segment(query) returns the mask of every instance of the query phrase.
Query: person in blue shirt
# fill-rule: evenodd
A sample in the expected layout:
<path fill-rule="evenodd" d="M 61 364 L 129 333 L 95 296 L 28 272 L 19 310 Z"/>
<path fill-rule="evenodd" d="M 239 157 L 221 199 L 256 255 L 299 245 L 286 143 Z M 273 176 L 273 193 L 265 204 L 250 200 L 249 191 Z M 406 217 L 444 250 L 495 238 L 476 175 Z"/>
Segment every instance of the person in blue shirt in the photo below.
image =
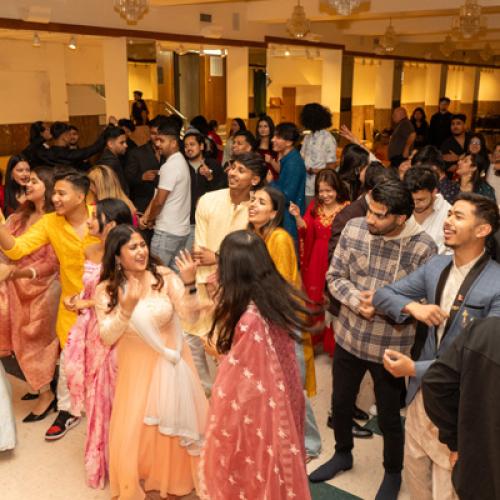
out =
<path fill-rule="evenodd" d="M 283 122 L 276 127 L 274 135 L 272 139 L 273 150 L 277 152 L 280 163 L 280 171 L 278 180 L 272 182 L 273 186 L 278 189 L 285 195 L 287 207 L 284 218 L 283 226 L 297 242 L 298 238 L 296 223 L 294 217 L 289 213 L 288 208 L 291 201 L 300 208 L 300 213 L 304 215 L 305 209 L 305 191 L 306 171 L 305 164 L 296 146 L 300 138 L 300 134 L 296 124 L 289 122 Z"/>

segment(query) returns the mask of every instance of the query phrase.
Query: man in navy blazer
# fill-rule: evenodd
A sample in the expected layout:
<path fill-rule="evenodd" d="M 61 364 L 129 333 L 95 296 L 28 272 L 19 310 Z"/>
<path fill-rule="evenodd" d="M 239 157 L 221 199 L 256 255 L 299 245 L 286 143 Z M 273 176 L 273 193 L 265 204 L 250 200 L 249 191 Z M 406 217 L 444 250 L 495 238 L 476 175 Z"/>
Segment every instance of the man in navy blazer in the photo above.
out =
<path fill-rule="evenodd" d="M 474 193 L 461 193 L 452 207 L 444 224 L 444 234 L 445 244 L 454 251 L 454 255 L 438 255 L 404 278 L 377 291 L 373 298 L 373 305 L 378 313 L 382 313 L 399 323 L 415 319 L 429 325 L 428 335 L 416 361 L 397 351 L 385 349 L 384 366 L 395 377 L 409 377 L 407 396 L 407 410 L 405 448 L 405 475 L 411 498 L 431 499 L 436 498 L 442 500 L 458 498 L 451 483 L 451 471 L 454 459 L 447 447 L 438 440 L 438 431 L 425 412 L 420 388 L 422 377 L 433 362 L 441 355 L 472 320 L 492 316 L 500 316 L 500 265 L 491 259 L 486 249 L 486 242 L 499 226 L 499 210 L 494 202 Z"/>

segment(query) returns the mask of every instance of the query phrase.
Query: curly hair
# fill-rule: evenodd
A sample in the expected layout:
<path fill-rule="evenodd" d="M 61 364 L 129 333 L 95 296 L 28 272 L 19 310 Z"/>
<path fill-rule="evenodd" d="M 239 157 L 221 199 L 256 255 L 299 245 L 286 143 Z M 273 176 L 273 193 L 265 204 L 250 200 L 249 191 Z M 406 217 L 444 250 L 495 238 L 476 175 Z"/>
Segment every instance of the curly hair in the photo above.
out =
<path fill-rule="evenodd" d="M 304 106 L 300 115 L 300 121 L 304 128 L 313 132 L 330 128 L 332 125 L 332 115 L 328 108 L 325 107 L 318 103 L 309 103 Z"/>

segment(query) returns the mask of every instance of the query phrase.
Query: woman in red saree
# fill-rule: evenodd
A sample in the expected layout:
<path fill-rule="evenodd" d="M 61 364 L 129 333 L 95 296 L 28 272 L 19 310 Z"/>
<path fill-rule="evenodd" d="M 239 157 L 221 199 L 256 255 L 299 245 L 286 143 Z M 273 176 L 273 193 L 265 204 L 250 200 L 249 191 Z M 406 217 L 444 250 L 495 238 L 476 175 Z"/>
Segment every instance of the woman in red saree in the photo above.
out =
<path fill-rule="evenodd" d="M 310 299 L 316 302 L 323 302 L 326 273 L 329 267 L 328 254 L 328 245 L 331 235 L 331 229 L 334 218 L 343 208 L 349 204 L 349 196 L 346 188 L 335 171 L 330 169 L 324 169 L 317 174 L 315 182 L 315 196 L 307 208 L 304 218 L 300 215 L 300 211 L 295 204 L 290 203 L 290 212 L 295 218 L 298 227 L 301 271 L 304 287 Z M 324 331 L 313 338 L 313 344 L 323 340 L 324 351 L 332 355 L 335 343 L 331 324 L 326 322 Z"/>
<path fill-rule="evenodd" d="M 300 331 L 309 328 L 311 311 L 316 312 L 305 296 L 286 282 L 276 270 L 262 238 L 250 231 L 237 231 L 226 236 L 220 248 L 219 267 L 219 289 L 212 330 L 209 335 L 209 341 L 214 342 L 221 357 L 210 403 L 207 432 L 200 467 L 200 495 L 203 500 L 224 500 L 231 499 L 252 500 L 311 499 L 305 467 L 304 432 L 305 406 L 292 331 Z M 213 340 L 217 328 L 217 341 Z"/>

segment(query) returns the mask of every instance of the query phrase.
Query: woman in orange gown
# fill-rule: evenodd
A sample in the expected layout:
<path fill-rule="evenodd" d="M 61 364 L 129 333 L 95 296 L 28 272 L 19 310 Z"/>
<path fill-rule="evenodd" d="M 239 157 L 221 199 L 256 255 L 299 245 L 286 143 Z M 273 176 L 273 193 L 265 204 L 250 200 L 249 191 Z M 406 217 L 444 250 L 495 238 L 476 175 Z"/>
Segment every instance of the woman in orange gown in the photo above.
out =
<path fill-rule="evenodd" d="M 191 321 L 196 320 L 198 309 L 197 291 L 195 285 L 196 266 L 188 252 L 175 260 L 180 276 L 168 269 L 156 266 L 140 233 L 131 226 L 121 225 L 112 230 L 107 237 L 103 262 L 102 281 L 95 291 L 96 310 L 101 338 L 108 345 L 116 344 L 118 372 L 109 433 L 111 497 L 115 500 L 143 500 L 147 491 L 159 491 L 162 497 L 169 495 L 188 495 L 197 485 L 197 466 L 203 438 L 208 404 L 191 357 L 189 346 L 184 343 L 179 317 Z"/>

